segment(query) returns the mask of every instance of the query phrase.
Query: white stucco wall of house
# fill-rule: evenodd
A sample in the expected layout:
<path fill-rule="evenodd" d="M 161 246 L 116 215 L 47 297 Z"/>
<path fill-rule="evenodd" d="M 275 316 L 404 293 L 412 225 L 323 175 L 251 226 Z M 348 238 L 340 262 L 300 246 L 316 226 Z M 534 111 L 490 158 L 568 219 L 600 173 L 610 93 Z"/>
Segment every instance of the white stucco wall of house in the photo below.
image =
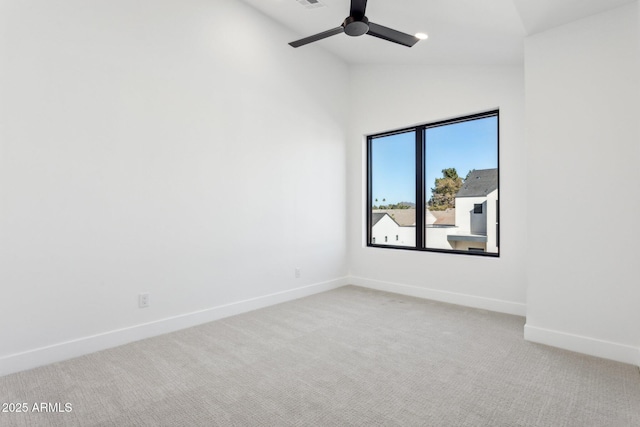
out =
<path fill-rule="evenodd" d="M 448 240 L 447 235 L 453 232 L 456 232 L 457 228 L 453 226 L 443 227 L 432 227 L 428 226 L 426 229 L 426 237 L 425 244 L 427 248 L 446 249 L 450 250 L 454 248 Z"/>
<path fill-rule="evenodd" d="M 498 252 L 497 242 L 498 234 L 496 225 L 497 221 L 497 209 L 496 202 L 498 199 L 498 189 L 483 197 L 464 197 L 456 198 L 456 218 L 457 234 L 478 234 L 487 236 L 486 250 L 489 252 Z M 473 214 L 475 204 L 483 204 L 483 214 Z M 477 245 L 473 245 L 470 247 L 477 247 Z"/>
<path fill-rule="evenodd" d="M 415 227 L 409 226 L 400 226 L 388 215 L 384 215 L 372 228 L 372 243 L 383 245 L 414 246 L 415 244 Z"/>

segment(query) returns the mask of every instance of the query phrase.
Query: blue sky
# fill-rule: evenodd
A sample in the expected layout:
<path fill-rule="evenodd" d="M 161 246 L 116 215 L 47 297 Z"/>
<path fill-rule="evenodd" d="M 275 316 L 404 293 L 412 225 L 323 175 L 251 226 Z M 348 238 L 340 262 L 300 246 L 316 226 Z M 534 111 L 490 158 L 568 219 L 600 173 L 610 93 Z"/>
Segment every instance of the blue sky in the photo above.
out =
<path fill-rule="evenodd" d="M 442 177 L 442 169 L 453 167 L 463 179 L 471 169 L 497 168 L 497 117 L 490 117 L 426 129 L 426 185 L 427 189 L 426 200 L 432 195 L 430 189 L 434 187 L 436 178 Z M 372 156 L 373 180 L 372 185 L 374 204 L 381 204 L 383 198 L 387 201 L 383 203 L 415 202 L 415 132 L 399 134 L 373 139 Z"/>

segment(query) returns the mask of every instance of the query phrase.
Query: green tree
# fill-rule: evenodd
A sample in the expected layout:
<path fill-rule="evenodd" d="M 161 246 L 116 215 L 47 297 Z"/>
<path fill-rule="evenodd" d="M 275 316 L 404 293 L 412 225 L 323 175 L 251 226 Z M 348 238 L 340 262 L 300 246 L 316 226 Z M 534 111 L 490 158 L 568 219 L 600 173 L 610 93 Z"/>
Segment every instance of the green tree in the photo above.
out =
<path fill-rule="evenodd" d="M 455 197 L 463 183 L 463 179 L 459 177 L 455 168 L 442 169 L 443 178 L 435 178 L 435 186 L 431 189 L 432 195 L 428 202 L 428 207 L 432 210 L 444 210 L 455 207 Z"/>
<path fill-rule="evenodd" d="M 465 178 L 464 179 L 465 182 L 469 177 L 471 174 L 471 173 L 475 171 L 475 169 L 471 169 L 467 174 Z"/>

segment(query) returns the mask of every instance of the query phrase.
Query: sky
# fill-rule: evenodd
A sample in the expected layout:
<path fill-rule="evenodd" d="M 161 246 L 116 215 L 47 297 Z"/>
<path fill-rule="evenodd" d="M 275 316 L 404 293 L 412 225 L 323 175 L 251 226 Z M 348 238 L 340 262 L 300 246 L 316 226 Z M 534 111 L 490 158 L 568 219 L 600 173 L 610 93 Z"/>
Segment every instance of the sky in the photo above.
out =
<path fill-rule="evenodd" d="M 497 116 L 485 118 L 426 129 L 425 141 L 427 201 L 431 196 L 431 190 L 435 185 L 435 179 L 442 177 L 442 169 L 454 167 L 460 177 L 464 178 L 470 170 L 497 168 Z M 374 204 L 408 202 L 415 203 L 415 131 L 377 138 L 372 141 L 372 187 Z"/>

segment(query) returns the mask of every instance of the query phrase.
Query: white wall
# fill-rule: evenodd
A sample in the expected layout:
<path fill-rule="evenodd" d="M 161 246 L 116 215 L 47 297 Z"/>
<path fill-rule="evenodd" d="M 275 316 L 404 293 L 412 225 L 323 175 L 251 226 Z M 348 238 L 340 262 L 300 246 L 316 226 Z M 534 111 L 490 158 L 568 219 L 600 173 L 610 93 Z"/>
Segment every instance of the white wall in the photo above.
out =
<path fill-rule="evenodd" d="M 635 3 L 556 28 L 528 38 L 526 42 L 526 92 L 529 207 L 545 214 L 532 215 L 528 227 L 529 234 L 527 273 L 528 279 L 526 339 L 640 365 L 638 350 L 640 346 L 640 289 L 638 275 L 640 228 L 638 224 L 640 205 L 638 185 L 638 166 L 640 162 L 640 133 L 637 120 L 640 116 L 638 7 Z M 607 212 L 607 219 L 603 221 L 602 212 Z"/>
<path fill-rule="evenodd" d="M 295 50 L 285 44 L 294 36 L 236 0 L 52 2 L 0 0 L 0 357 L 0 375 L 343 284 L 348 273 L 353 284 L 518 314 L 527 314 L 526 338 L 628 362 L 640 344 L 637 276 L 638 202 L 634 171 L 640 159 L 638 115 L 638 5 L 599 15 L 528 38 L 526 57 L 528 150 L 524 144 L 524 78 L 523 67 L 345 66 L 313 46 Z M 490 109 L 500 107 L 501 257 L 491 258 L 364 247 L 364 135 Z M 602 226 L 599 206 L 586 204 L 607 195 L 603 210 L 616 212 L 616 223 L 633 225 L 605 236 L 593 231 Z M 550 221 L 526 211 L 551 204 L 556 212 Z M 137 309 L 137 293 L 151 293 L 151 308 Z M 550 192 L 559 181 L 569 189 L 565 192 Z M 592 219 L 581 214 L 590 208 L 598 214 Z M 294 279 L 295 267 L 301 268 L 302 278 Z"/>
<path fill-rule="evenodd" d="M 397 245 L 402 246 L 411 245 L 415 245 L 415 226 L 400 226 L 388 215 L 384 215 L 372 228 L 372 241 L 380 245 Z M 387 239 L 385 242 L 385 236 Z"/>
<path fill-rule="evenodd" d="M 286 44 L 294 36 L 237 0 L 48 1 L 0 1 L 0 260 L 0 374 L 64 358 L 288 298 L 342 284 L 346 275 L 345 134 L 348 74 L 346 66 L 314 47 L 295 50 Z M 137 308 L 137 293 L 150 292 L 150 308 Z M 295 267 L 301 268 L 301 278 L 294 279 Z"/>
<path fill-rule="evenodd" d="M 446 249 L 449 250 L 454 249 L 453 244 L 448 239 L 448 234 L 454 234 L 458 232 L 458 226 L 449 226 L 447 227 L 426 227 L 425 232 L 425 238 L 430 248 Z"/>
<path fill-rule="evenodd" d="M 353 283 L 381 289 L 523 315 L 525 310 L 526 281 L 524 275 L 525 258 L 526 200 L 524 128 L 524 91 L 523 70 L 521 66 L 476 67 L 472 66 L 357 66 L 351 68 L 351 82 L 352 112 L 348 142 L 348 248 L 351 279 Z M 375 248 L 367 248 L 365 244 L 365 189 L 364 135 L 472 113 L 485 111 L 500 107 L 501 257 L 494 258 Z"/>

